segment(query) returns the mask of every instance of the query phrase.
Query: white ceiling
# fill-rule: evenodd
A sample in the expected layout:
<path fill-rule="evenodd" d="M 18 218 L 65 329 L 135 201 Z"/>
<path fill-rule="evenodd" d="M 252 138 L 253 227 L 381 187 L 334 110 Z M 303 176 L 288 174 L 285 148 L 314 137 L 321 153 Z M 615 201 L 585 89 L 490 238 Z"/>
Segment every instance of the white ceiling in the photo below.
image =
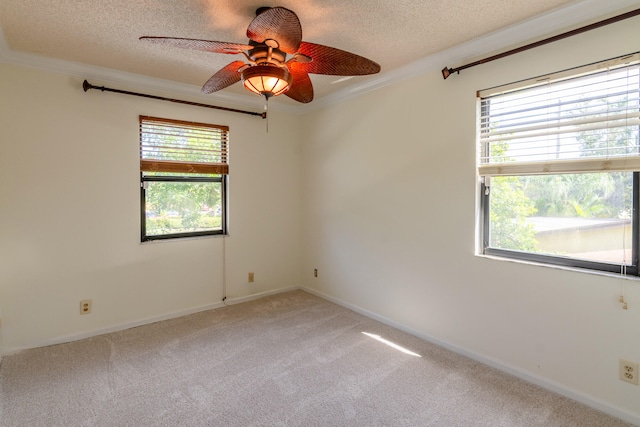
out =
<path fill-rule="evenodd" d="M 359 54 L 380 63 L 382 71 L 379 75 L 343 79 L 339 77 L 312 75 L 316 103 L 336 95 L 396 78 L 409 66 L 432 58 L 459 60 L 510 47 L 516 43 L 544 37 L 636 7 L 640 4 L 637 0 L 461 0 L 281 0 L 273 5 L 260 0 L 187 0 L 179 1 L 157 0 L 1 0 L 0 5 L 0 53 L 0 60 L 34 65 L 39 62 L 52 64 L 72 64 L 77 73 L 85 67 L 87 75 L 100 76 L 112 69 L 123 80 L 127 76 L 151 82 L 149 86 L 172 83 L 195 94 L 214 72 L 242 56 L 215 54 L 156 45 L 139 41 L 140 36 L 169 36 L 246 43 L 246 29 L 259 6 L 281 6 L 291 9 L 299 16 L 303 30 L 303 40 L 326 45 Z M 255 97 L 257 106 L 261 103 L 260 98 L 245 91 L 239 83 L 208 97 L 212 99 Z M 295 101 L 281 96 L 270 102 L 300 107 Z M 460 65 L 456 63 L 440 63 L 437 68 Z"/>

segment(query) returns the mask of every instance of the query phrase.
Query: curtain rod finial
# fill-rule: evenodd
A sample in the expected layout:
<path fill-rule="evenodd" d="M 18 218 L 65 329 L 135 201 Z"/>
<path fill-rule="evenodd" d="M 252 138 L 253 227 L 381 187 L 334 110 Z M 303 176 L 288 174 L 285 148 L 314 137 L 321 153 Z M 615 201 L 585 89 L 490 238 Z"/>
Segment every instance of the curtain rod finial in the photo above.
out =
<path fill-rule="evenodd" d="M 442 69 L 442 71 L 443 79 L 447 79 L 453 70 L 449 68 L 446 67 Z"/>
<path fill-rule="evenodd" d="M 92 88 L 92 85 L 85 79 L 82 86 L 85 92 Z"/>

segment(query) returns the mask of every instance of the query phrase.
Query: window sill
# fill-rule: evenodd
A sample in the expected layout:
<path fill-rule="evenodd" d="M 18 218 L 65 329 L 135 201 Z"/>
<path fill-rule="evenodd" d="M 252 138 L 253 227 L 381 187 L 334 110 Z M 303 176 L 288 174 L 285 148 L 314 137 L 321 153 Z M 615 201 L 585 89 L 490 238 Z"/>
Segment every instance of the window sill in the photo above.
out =
<path fill-rule="evenodd" d="M 229 234 L 215 234 L 211 235 L 195 236 L 186 237 L 182 237 L 162 239 L 155 239 L 138 242 L 142 245 L 155 244 L 159 243 L 180 242 L 195 240 L 199 240 L 215 238 L 222 238 L 229 237 Z"/>
<path fill-rule="evenodd" d="M 476 253 L 475 256 L 481 258 L 497 261 L 508 262 L 552 269 L 557 270 L 569 271 L 578 273 L 594 275 L 618 279 L 640 281 L 640 277 L 633 275 L 624 275 L 616 273 L 572 267 L 550 264 L 542 263 L 533 261 L 510 258 Z"/>

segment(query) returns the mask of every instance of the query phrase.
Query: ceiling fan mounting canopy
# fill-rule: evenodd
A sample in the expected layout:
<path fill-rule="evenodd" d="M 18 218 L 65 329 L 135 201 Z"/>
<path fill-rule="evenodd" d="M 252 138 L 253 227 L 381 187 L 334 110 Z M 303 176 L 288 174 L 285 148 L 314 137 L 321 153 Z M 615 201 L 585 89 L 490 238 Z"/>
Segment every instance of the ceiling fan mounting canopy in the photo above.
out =
<path fill-rule="evenodd" d="M 256 16 L 257 16 L 266 11 L 270 9 L 272 9 L 273 8 L 268 6 L 265 6 L 257 8 L 255 12 Z"/>
<path fill-rule="evenodd" d="M 302 29 L 298 16 L 292 11 L 282 7 L 261 7 L 256 10 L 256 16 L 250 23 L 247 29 L 248 44 L 182 38 L 143 36 L 140 40 L 158 44 L 225 54 L 242 54 L 247 61 L 234 61 L 215 73 L 202 87 L 202 93 L 212 93 L 225 88 L 241 80 L 246 88 L 267 98 L 283 94 L 299 102 L 306 103 L 313 101 L 313 87 L 309 74 L 319 74 L 343 76 L 353 76 L 373 74 L 380 72 L 380 65 L 366 58 L 343 50 L 318 44 L 302 41 Z"/>

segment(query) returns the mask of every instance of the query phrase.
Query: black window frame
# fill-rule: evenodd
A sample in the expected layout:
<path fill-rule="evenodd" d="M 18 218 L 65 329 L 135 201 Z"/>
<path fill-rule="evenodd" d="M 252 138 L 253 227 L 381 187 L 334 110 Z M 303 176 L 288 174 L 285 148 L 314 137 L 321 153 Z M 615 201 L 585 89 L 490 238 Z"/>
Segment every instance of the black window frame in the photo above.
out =
<path fill-rule="evenodd" d="M 480 202 L 482 255 L 486 255 L 550 265 L 598 271 L 636 276 L 640 275 L 638 265 L 638 252 L 640 244 L 640 172 L 633 172 L 632 207 L 632 216 L 631 220 L 632 228 L 632 253 L 630 263 L 625 265 L 592 261 L 575 258 L 549 255 L 530 252 L 496 248 L 490 247 L 490 199 L 491 191 L 490 186 L 485 186 L 485 179 L 481 180 L 480 189 L 481 193 Z"/>
<path fill-rule="evenodd" d="M 146 175 L 142 172 L 140 174 L 140 202 L 141 210 L 140 214 L 141 228 L 141 241 L 145 242 L 149 241 L 206 236 L 223 235 L 227 235 L 227 179 L 228 175 L 220 175 L 216 177 L 209 177 L 195 176 L 191 177 L 183 175 L 160 176 Z M 153 235 L 146 235 L 146 216 L 147 212 L 146 205 L 146 182 L 191 182 L 220 183 L 221 187 L 221 228 L 211 230 Z"/>

